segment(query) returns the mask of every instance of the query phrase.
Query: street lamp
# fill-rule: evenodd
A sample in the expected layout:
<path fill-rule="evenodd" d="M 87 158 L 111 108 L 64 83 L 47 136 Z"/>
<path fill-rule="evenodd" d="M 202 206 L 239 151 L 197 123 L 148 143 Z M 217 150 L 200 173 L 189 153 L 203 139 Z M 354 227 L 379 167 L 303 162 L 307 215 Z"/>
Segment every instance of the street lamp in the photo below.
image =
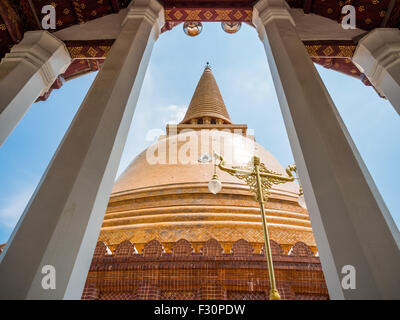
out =
<path fill-rule="evenodd" d="M 274 271 L 267 224 L 265 214 L 264 201 L 267 201 L 270 190 L 273 184 L 278 184 L 291 182 L 298 178 L 296 165 L 291 165 L 286 168 L 287 177 L 266 168 L 264 164 L 260 162 L 260 158 L 256 156 L 253 157 L 251 162 L 243 166 L 233 166 L 229 167 L 225 165 L 223 157 L 214 152 L 215 163 L 214 164 L 214 173 L 212 178 L 208 185 L 210 191 L 214 194 L 218 193 L 221 189 L 222 185 L 218 178 L 216 171 L 217 166 L 221 170 L 226 172 L 233 176 L 243 180 L 249 185 L 250 189 L 255 195 L 256 201 L 258 201 L 260 206 L 263 228 L 266 257 L 270 282 L 270 300 L 280 300 L 280 296 L 276 286 Z M 302 191 L 300 186 L 299 196 L 302 196 Z M 292 172 L 296 172 L 296 177 L 293 176 Z"/>

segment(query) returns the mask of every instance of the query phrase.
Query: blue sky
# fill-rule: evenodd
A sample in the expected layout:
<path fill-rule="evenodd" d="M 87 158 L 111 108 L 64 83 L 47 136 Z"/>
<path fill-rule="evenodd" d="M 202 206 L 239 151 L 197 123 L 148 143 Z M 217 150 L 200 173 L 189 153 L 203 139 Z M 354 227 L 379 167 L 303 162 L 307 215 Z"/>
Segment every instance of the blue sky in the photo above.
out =
<path fill-rule="evenodd" d="M 183 33 L 181 24 L 171 31 L 161 35 L 155 45 L 122 158 L 118 173 L 119 175 L 134 157 L 153 142 L 145 138 L 149 130 L 158 128 L 164 130 L 167 122 L 177 122 L 181 120 L 206 63 L 210 62 L 232 120 L 238 124 L 246 123 L 255 132 L 256 140 L 273 154 L 284 166 L 293 163 L 293 159 L 263 47 L 254 29 L 244 24 L 238 34 L 230 35 L 223 32 L 219 23 L 205 23 L 202 34 L 192 39 Z M 0 244 L 7 240 L 81 103 L 96 74 L 91 74 L 65 83 L 61 90 L 55 90 L 46 102 L 40 102 L 33 105 L 0 150 Z M 379 97 L 371 87 L 366 87 L 357 79 L 317 66 L 320 73 L 344 121 L 395 221 L 400 227 L 400 171 L 398 167 L 400 160 L 400 118 L 388 101 Z"/>

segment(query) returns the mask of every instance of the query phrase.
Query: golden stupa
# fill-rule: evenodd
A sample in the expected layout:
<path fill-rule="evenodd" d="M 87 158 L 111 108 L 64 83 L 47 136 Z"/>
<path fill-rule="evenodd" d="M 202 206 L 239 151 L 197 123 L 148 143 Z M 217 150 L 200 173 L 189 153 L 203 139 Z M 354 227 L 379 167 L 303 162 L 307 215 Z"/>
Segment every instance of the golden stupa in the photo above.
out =
<path fill-rule="evenodd" d="M 208 185 L 213 173 L 213 164 L 198 162 L 199 155 L 206 154 L 211 155 L 215 145 L 219 146 L 219 152 L 233 164 L 243 163 L 250 160 L 254 154 L 259 156 L 268 169 L 286 175 L 285 169 L 272 154 L 254 141 L 254 137 L 247 134 L 247 125 L 234 125 L 230 118 L 211 69 L 207 66 L 198 84 L 183 121 L 177 125 L 167 125 L 166 135 L 159 137 L 158 141 L 136 157 L 116 182 L 111 195 L 99 238 L 112 251 L 123 241 L 128 240 L 135 245 L 137 252 L 141 252 L 146 243 L 156 238 L 161 243 L 166 253 L 170 252 L 174 242 L 184 238 L 192 244 L 195 253 L 200 251 L 206 241 L 213 238 L 221 244 L 225 253 L 231 252 L 232 245 L 241 238 L 250 242 L 255 252 L 260 252 L 264 241 L 259 206 L 245 182 L 222 172 L 217 172 L 223 188 L 216 196 L 208 191 Z M 267 221 L 271 239 L 278 243 L 286 255 L 296 242 L 306 243 L 315 254 L 316 248 L 307 210 L 299 205 L 299 188 L 298 183 L 292 182 L 274 186 L 266 204 Z"/>

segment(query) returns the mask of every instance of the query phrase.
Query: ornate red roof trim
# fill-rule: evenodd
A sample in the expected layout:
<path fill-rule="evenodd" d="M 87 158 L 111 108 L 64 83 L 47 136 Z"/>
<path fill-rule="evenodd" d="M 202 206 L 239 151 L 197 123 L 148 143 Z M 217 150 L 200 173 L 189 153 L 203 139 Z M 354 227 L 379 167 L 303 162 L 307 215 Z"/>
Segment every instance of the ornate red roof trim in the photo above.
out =
<path fill-rule="evenodd" d="M 320 41 L 303 41 L 304 44 L 308 52 L 311 57 L 332 57 L 351 58 L 354 54 L 357 44 L 351 40 L 349 41 L 336 40 L 334 41 L 318 40 Z"/>
<path fill-rule="evenodd" d="M 41 8 L 50 4 L 56 8 L 57 18 L 57 31 L 75 24 L 82 23 L 116 12 L 128 5 L 131 0 L 0 0 L 0 59 L 8 52 L 12 46 L 20 41 L 25 31 L 41 29 L 40 21 L 42 17 Z M 400 1 L 384 0 L 348 0 L 344 1 L 328 0 L 286 0 L 291 7 L 303 9 L 305 13 L 313 13 L 340 22 L 343 17 L 341 10 L 344 5 L 353 5 L 356 9 L 356 24 L 358 28 L 369 30 L 379 27 L 385 27 L 396 28 L 400 27 Z M 251 25 L 252 6 L 257 1 L 253 0 L 161 0 L 166 9 L 166 23 L 162 31 L 169 30 L 181 22 L 186 21 L 241 21 Z M 364 83 L 369 84 L 365 77 L 358 72 L 348 60 L 354 48 L 349 45 L 339 46 L 327 46 L 316 44 L 305 45 L 314 61 L 332 69 L 354 76 L 362 78 Z M 68 47 L 74 59 L 96 59 L 107 56 L 110 45 L 82 48 L 77 45 Z"/>
<path fill-rule="evenodd" d="M 101 40 L 79 41 L 64 41 L 70 54 L 72 59 L 96 58 L 105 58 L 111 48 L 111 47 L 115 40 L 113 38 L 108 40 Z"/>
<path fill-rule="evenodd" d="M 165 20 L 168 22 L 197 21 L 208 22 L 231 22 L 235 21 L 250 22 L 252 21 L 252 7 L 236 8 L 200 8 L 165 8 Z"/>
<path fill-rule="evenodd" d="M 367 86 L 371 86 L 372 85 L 366 77 L 358 69 L 351 60 L 356 49 L 356 44 L 352 41 L 329 41 L 323 40 L 321 41 L 303 41 L 307 51 L 313 61 L 314 62 L 323 66 L 326 68 L 334 70 L 359 79 Z"/>
<path fill-rule="evenodd" d="M 372 86 L 368 80 L 357 68 L 351 60 L 357 45 L 352 41 L 339 41 L 341 40 L 329 41 L 323 40 L 321 41 L 305 41 L 303 42 L 313 62 L 321 65 L 326 68 L 334 70 L 359 79 L 367 86 Z M 61 77 L 67 80 L 72 79 L 81 75 L 99 70 L 115 40 L 109 39 L 107 40 L 73 41 L 64 41 L 74 61 L 67 70 Z M 60 88 L 58 78 L 50 91 L 38 99 L 38 101 L 43 101 L 47 99 L 51 90 Z M 180 22 L 172 22 L 174 25 Z"/>

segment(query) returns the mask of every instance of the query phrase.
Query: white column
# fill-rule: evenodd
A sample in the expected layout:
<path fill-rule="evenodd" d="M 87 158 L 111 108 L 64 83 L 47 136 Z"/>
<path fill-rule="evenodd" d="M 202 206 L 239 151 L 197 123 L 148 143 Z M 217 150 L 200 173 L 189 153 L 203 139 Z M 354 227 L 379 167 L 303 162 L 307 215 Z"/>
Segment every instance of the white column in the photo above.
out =
<path fill-rule="evenodd" d="M 104 215 L 144 77 L 154 43 L 158 36 L 163 18 L 162 6 L 155 0 L 136 0 L 129 9 L 120 34 L 113 46 L 104 65 L 95 80 L 80 108 L 12 235 L 0 262 L 0 299 L 80 299 Z M 41 271 L 44 265 L 54 266 L 56 271 L 56 289 L 44 290 L 42 286 L 43 275 Z"/>
<path fill-rule="evenodd" d="M 47 91 L 59 75 L 63 73 L 71 63 L 71 58 L 64 43 L 46 31 L 30 31 L 25 33 L 22 41 L 18 44 L 12 47 L 11 52 L 7 54 L 1 61 L 0 66 L 0 147 L 16 126 L 27 110 L 36 100 L 41 95 Z"/>
<path fill-rule="evenodd" d="M 261 0 L 254 6 L 253 19 L 265 48 L 287 131 L 302 183 L 321 262 L 331 299 L 349 299 L 400 298 L 400 271 L 399 233 L 342 120 L 317 71 L 307 53 L 295 29 L 293 20 L 290 15 L 285 0 Z M 347 283 L 341 270 L 347 266 L 355 267 L 355 289 L 342 287 L 342 280 Z"/>
<path fill-rule="evenodd" d="M 383 94 L 391 103 L 397 112 L 400 114 L 400 29 L 378 28 L 371 31 L 359 41 L 357 48 L 352 59 L 354 63 L 367 77 L 377 90 Z"/>

